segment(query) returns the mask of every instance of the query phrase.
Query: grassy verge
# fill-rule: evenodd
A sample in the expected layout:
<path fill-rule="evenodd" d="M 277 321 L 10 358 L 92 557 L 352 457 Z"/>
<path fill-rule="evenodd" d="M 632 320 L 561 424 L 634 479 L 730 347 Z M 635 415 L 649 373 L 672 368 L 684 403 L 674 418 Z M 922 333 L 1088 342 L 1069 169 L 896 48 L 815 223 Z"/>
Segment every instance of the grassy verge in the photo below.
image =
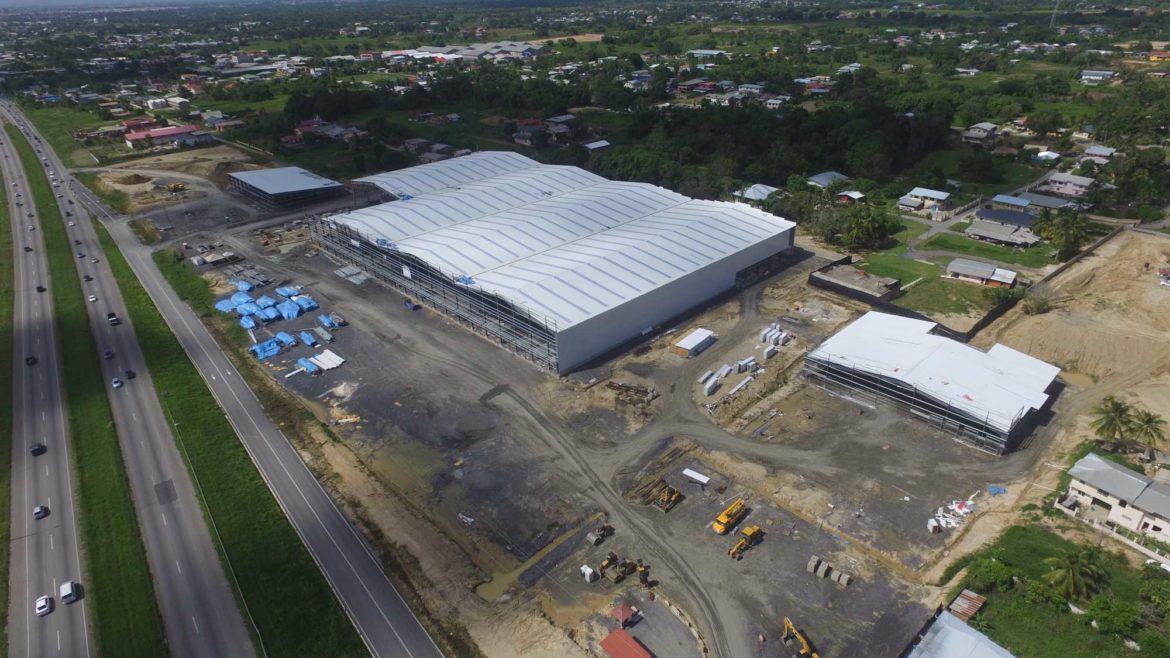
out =
<path fill-rule="evenodd" d="M 149 245 L 156 244 L 161 241 L 161 235 L 159 231 L 152 221 L 148 219 L 144 220 L 136 220 L 128 221 L 129 226 L 136 237 L 142 244 Z"/>
<path fill-rule="evenodd" d="M 13 366 L 14 274 L 13 259 L 15 255 L 7 203 L 7 182 L 0 176 L 0 253 L 10 257 L 0 259 L 0 374 L 0 423 L 0 619 L 8 619 L 8 585 L 9 581 L 11 494 L 11 465 L 13 422 L 12 404 L 13 400 L 12 370 Z M 7 627 L 4 623 L 0 628 L 0 655 L 7 655 L 8 643 Z"/>
<path fill-rule="evenodd" d="M 144 549 L 136 519 L 95 343 L 90 329 L 85 301 L 66 233 L 50 184 L 30 145 L 13 125 L 5 126 L 21 157 L 39 213 L 48 261 L 66 398 L 75 465 L 76 487 L 83 547 L 86 555 L 87 592 L 98 652 L 108 656 L 163 656 L 168 654 Z"/>
<path fill-rule="evenodd" d="M 1170 577 L 1159 569 L 1136 570 L 1130 567 L 1125 557 L 1118 553 L 1105 553 L 1100 560 L 1105 572 L 1104 586 L 1088 601 L 1078 601 L 1077 605 L 1090 611 L 1085 616 L 1070 613 L 1064 600 L 1046 584 L 1043 578 L 1051 568 L 1043 560 L 1079 549 L 1079 545 L 1036 525 L 1011 526 L 997 542 L 964 560 L 969 571 L 961 584 L 987 597 L 988 601 L 973 621 L 978 628 L 1015 655 L 1043 658 L 1073 658 L 1121 655 L 1128 653 L 1118 636 L 1136 638 L 1142 646 L 1142 654 L 1161 655 L 1166 646 L 1165 620 L 1166 607 L 1147 595 L 1153 591 L 1166 592 Z M 1097 620 L 1103 626 L 1093 629 L 1089 620 Z"/>
<path fill-rule="evenodd" d="M 111 189 L 102 184 L 96 173 L 83 173 L 75 173 L 75 178 L 82 183 L 109 206 L 120 213 L 125 214 L 129 211 L 130 202 L 129 197 L 124 191 Z"/>
<path fill-rule="evenodd" d="M 1003 263 L 1019 265 L 1034 268 L 1039 268 L 1055 263 L 1051 248 L 1043 242 L 1024 250 L 1003 247 L 948 233 L 941 233 L 933 236 L 917 247 L 924 251 L 936 250 L 954 252 Z"/>
<path fill-rule="evenodd" d="M 154 258 L 164 276 L 179 295 L 200 315 L 209 331 L 233 361 L 263 407 L 267 416 L 277 423 L 302 452 L 315 453 L 317 443 L 322 437 L 333 438 L 327 429 L 295 398 L 276 382 L 243 351 L 249 340 L 234 318 L 218 312 L 213 307 L 214 299 L 207 281 L 184 263 L 183 258 L 170 249 L 155 252 Z M 348 498 L 347 506 L 373 543 L 387 575 L 435 641 L 446 655 L 476 657 L 483 655 L 457 619 L 436 617 L 426 607 L 419 593 L 434 588 L 432 583 L 408 550 L 386 538 L 357 501 Z M 320 480 L 323 476 L 310 458 L 309 465 Z M 333 488 L 326 477 L 325 486 Z"/>
<path fill-rule="evenodd" d="M 250 610 L 264 647 L 270 655 L 343 656 L 367 655 L 365 646 L 341 608 L 328 585 L 266 485 L 214 397 L 103 226 L 97 224 L 97 231 L 104 251 L 134 322 L 140 343 L 165 411 L 179 428 L 176 439 L 201 492 L 204 512 L 214 524 L 217 547 Z M 185 290 L 207 304 L 211 296 L 206 284 L 202 284 L 202 296 L 193 282 Z"/>

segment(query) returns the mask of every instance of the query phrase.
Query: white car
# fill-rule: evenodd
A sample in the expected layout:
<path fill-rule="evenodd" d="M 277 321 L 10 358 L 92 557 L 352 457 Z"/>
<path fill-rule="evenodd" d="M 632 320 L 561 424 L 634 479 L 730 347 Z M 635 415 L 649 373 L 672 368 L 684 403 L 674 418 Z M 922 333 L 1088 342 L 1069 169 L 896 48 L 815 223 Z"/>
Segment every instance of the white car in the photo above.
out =
<path fill-rule="evenodd" d="M 113 388 L 117 389 L 122 387 L 123 383 L 121 379 L 116 377 L 111 380 L 111 384 Z"/>
<path fill-rule="evenodd" d="M 46 595 L 36 598 L 34 610 L 37 616 L 44 616 L 50 613 L 52 609 L 52 598 Z"/>
<path fill-rule="evenodd" d="M 69 227 L 73 227 L 75 226 L 75 222 L 71 221 L 67 223 Z"/>
<path fill-rule="evenodd" d="M 31 225 L 28 225 L 27 229 L 30 231 L 35 231 L 35 226 Z"/>
<path fill-rule="evenodd" d="M 89 295 L 88 297 L 88 301 L 92 303 L 93 302 L 97 302 L 98 298 L 94 295 Z"/>

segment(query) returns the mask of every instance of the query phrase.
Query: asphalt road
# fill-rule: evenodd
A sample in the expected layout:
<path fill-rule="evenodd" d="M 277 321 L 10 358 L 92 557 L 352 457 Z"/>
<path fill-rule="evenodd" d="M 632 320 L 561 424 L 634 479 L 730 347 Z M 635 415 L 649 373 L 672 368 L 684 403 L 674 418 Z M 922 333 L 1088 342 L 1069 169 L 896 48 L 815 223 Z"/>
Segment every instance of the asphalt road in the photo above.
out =
<path fill-rule="evenodd" d="M 0 165 L 7 190 L 14 245 L 15 295 L 14 320 L 12 478 L 10 589 L 8 624 L 10 656 L 91 656 L 85 596 L 73 604 L 63 605 L 58 596 L 58 584 L 70 580 L 84 584 L 71 479 L 70 439 L 66 420 L 47 264 L 39 229 L 39 217 L 29 193 L 27 181 L 17 155 L 5 133 L 0 133 Z M 54 608 L 47 616 L 37 618 L 33 609 L 35 599 L 43 594 L 53 597 Z M 33 507 L 45 504 L 51 512 L 47 518 L 34 520 Z M 48 449 L 41 456 L 30 455 L 30 445 L 40 442 Z M 31 366 L 25 364 L 27 356 L 35 356 L 37 363 Z M 36 292 L 37 285 L 44 285 L 47 292 Z M 24 252 L 25 245 L 34 251 Z"/>
<path fill-rule="evenodd" d="M 91 328 L 99 351 L 111 351 L 114 357 L 101 361 L 126 469 L 171 654 L 175 656 L 209 657 L 254 655 L 251 637 L 213 544 L 187 467 L 182 459 L 143 356 L 114 277 L 105 261 L 93 226 L 83 218 L 67 183 L 54 188 L 72 247 L 80 256 L 75 259 L 79 276 L 88 275 L 94 280 L 82 283 L 84 294 L 97 298 L 88 305 Z M 62 177 L 64 170 L 51 148 L 29 139 L 48 162 L 47 169 Z M 123 322 L 111 327 L 106 316 L 113 311 Z M 21 117 L 15 122 L 30 135 L 35 135 Z M 14 118 L 12 107 L 3 103 L 4 113 Z M 112 384 L 115 377 L 124 383 L 116 389 Z"/>
<path fill-rule="evenodd" d="M 225 412 L 261 474 L 335 592 L 372 654 L 381 657 L 426 658 L 443 655 L 411 610 L 387 578 L 370 546 L 333 502 L 281 431 L 267 418 L 257 398 L 195 314 L 179 299 L 151 260 L 151 249 L 138 243 L 124 218 L 115 217 L 98 199 L 81 184 L 74 182 L 72 188 L 78 199 L 105 221 L 113 238 Z"/>

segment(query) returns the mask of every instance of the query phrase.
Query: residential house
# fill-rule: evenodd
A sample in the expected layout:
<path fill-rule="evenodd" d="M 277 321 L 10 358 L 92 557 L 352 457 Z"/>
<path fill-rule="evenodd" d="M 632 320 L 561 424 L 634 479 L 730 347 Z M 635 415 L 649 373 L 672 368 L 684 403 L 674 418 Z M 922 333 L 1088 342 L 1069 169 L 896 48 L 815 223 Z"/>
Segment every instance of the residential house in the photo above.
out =
<path fill-rule="evenodd" d="M 748 83 L 738 85 L 737 90 L 739 92 L 747 94 L 759 95 L 764 93 L 765 86 L 761 84 Z"/>
<path fill-rule="evenodd" d="M 1170 61 L 1170 51 L 1166 50 L 1151 50 L 1148 55 L 1149 62 L 1157 62 Z"/>
<path fill-rule="evenodd" d="M 723 50 L 709 49 L 694 49 L 686 52 L 686 56 L 698 59 L 708 59 L 720 57 L 726 57 L 731 56 L 729 52 Z"/>
<path fill-rule="evenodd" d="M 779 95 L 765 100 L 764 107 L 769 110 L 776 110 L 780 109 L 791 100 L 791 96 Z"/>
<path fill-rule="evenodd" d="M 606 140 L 603 139 L 590 142 L 583 144 L 583 145 L 588 151 L 593 152 L 599 151 L 608 148 L 611 144 Z"/>
<path fill-rule="evenodd" d="M 986 287 L 999 288 L 1011 288 L 1015 286 L 1017 279 L 1017 272 L 1000 268 L 992 264 L 964 258 L 955 258 L 947 265 L 947 274 L 950 278 L 977 283 Z"/>
<path fill-rule="evenodd" d="M 1014 225 L 1007 225 L 991 221 L 985 221 L 975 218 L 965 232 L 969 238 L 1001 245 L 1025 248 L 1039 242 L 1040 238 L 1029 229 Z"/>
<path fill-rule="evenodd" d="M 969 127 L 962 135 L 962 142 L 978 145 L 985 147 L 993 145 L 998 136 L 998 127 L 994 124 L 990 122 L 980 122 Z"/>
<path fill-rule="evenodd" d="M 187 99 L 180 96 L 174 96 L 166 98 L 166 102 L 169 107 L 182 110 L 187 110 L 190 106 L 190 101 Z"/>
<path fill-rule="evenodd" d="M 838 193 L 836 197 L 839 202 L 848 204 L 865 202 L 866 196 L 863 192 L 856 190 L 846 190 Z"/>
<path fill-rule="evenodd" d="M 1047 165 L 1053 165 L 1060 161 L 1061 157 L 1061 154 L 1053 151 L 1042 150 L 1032 157 L 1032 160 L 1038 164 Z"/>
<path fill-rule="evenodd" d="M 431 141 L 423 138 L 412 138 L 404 140 L 403 144 L 406 149 L 412 153 L 417 154 L 428 151 L 431 145 Z"/>
<path fill-rule="evenodd" d="M 922 187 L 916 187 L 899 199 L 898 204 L 900 209 L 909 211 L 924 210 L 930 210 L 936 207 L 946 206 L 950 197 L 950 193 Z"/>
<path fill-rule="evenodd" d="M 1069 469 L 1070 481 L 1068 493 L 1057 504 L 1082 519 L 1109 527 L 1115 527 L 1144 535 L 1163 542 L 1170 542 L 1170 485 L 1152 479 L 1123 465 L 1105 459 L 1094 453 L 1089 453 Z"/>
<path fill-rule="evenodd" d="M 853 62 L 839 67 L 836 71 L 838 75 L 845 74 L 854 74 L 861 69 L 863 65 L 857 62 Z"/>
<path fill-rule="evenodd" d="M 153 99 L 148 99 L 143 103 L 145 110 L 161 110 L 166 108 L 168 104 L 166 99 L 158 98 Z"/>
<path fill-rule="evenodd" d="M 968 77 L 972 77 L 976 75 L 982 71 L 976 68 L 954 68 L 955 72 L 959 75 Z"/>
<path fill-rule="evenodd" d="M 1023 212 L 1028 212 L 1030 208 L 1031 202 L 1025 198 L 1003 194 L 999 194 L 993 197 L 991 205 L 992 208 L 1018 211 Z"/>
<path fill-rule="evenodd" d="M 1095 186 L 1097 181 L 1093 178 L 1061 172 L 1057 172 L 1051 175 L 1046 181 L 1036 188 L 1041 191 L 1074 198 L 1080 198 L 1086 196 Z"/>
<path fill-rule="evenodd" d="M 826 171 L 807 178 L 807 183 L 812 186 L 822 189 L 827 189 L 835 184 L 849 181 L 850 179 L 845 175 L 835 171 Z"/>
<path fill-rule="evenodd" d="M 1046 210 L 1058 210 L 1064 208 L 1075 208 L 1077 203 L 1064 199 L 1031 192 L 1024 192 L 1019 196 L 1030 202 L 1032 208 L 1041 211 Z"/>
<path fill-rule="evenodd" d="M 151 145 L 155 146 L 173 143 L 185 140 L 194 133 L 202 131 L 200 126 L 194 125 L 184 125 L 166 127 L 128 133 L 125 138 L 125 142 L 128 148 L 137 148 Z"/>
<path fill-rule="evenodd" d="M 1116 150 L 1109 147 L 1098 145 L 1090 145 L 1085 151 L 1081 161 L 1090 161 L 1100 165 L 1108 164 L 1116 154 Z"/>
<path fill-rule="evenodd" d="M 419 161 L 424 164 L 432 163 L 450 159 L 452 156 L 448 154 L 429 151 L 418 156 Z"/>
<path fill-rule="evenodd" d="M 732 194 L 736 198 L 750 203 L 757 204 L 764 201 L 772 194 L 780 190 L 778 188 L 765 184 L 757 183 L 737 191 Z"/>
<path fill-rule="evenodd" d="M 1085 85 L 1089 86 L 1093 86 L 1112 81 L 1116 75 L 1116 71 L 1106 70 L 1097 70 L 1085 69 L 1080 74 L 1080 82 Z"/>
<path fill-rule="evenodd" d="M 707 79 L 703 77 L 693 79 L 678 83 L 677 88 L 678 92 L 683 93 L 692 93 L 697 90 L 699 86 L 707 82 Z"/>
<path fill-rule="evenodd" d="M 1030 228 L 1036 220 L 1036 217 L 1030 213 L 1021 211 L 998 208 L 983 207 L 976 210 L 975 217 L 980 220 L 1007 226 Z"/>

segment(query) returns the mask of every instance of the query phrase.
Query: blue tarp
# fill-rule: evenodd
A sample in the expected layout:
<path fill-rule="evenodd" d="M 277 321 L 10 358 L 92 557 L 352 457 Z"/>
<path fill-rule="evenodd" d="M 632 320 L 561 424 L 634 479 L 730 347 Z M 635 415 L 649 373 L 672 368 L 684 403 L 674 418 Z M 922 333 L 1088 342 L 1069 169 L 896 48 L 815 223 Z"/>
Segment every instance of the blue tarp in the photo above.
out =
<path fill-rule="evenodd" d="M 233 294 L 230 298 L 230 300 L 233 304 L 237 305 L 254 301 L 251 296 L 243 292 L 238 292 Z"/>
<path fill-rule="evenodd" d="M 292 347 L 297 345 L 297 341 L 293 336 L 286 332 L 281 331 L 276 334 L 275 339 L 281 343 L 284 347 Z"/>
<path fill-rule="evenodd" d="M 295 288 L 291 287 L 279 287 L 275 289 L 276 294 L 277 294 L 287 298 L 299 294 L 299 290 Z"/>
<path fill-rule="evenodd" d="M 277 302 L 276 300 L 266 295 L 262 295 L 255 300 L 255 303 L 261 308 L 267 308 L 271 307 L 276 306 Z"/>
<path fill-rule="evenodd" d="M 314 364 L 306 358 L 300 358 L 296 362 L 299 367 L 304 368 L 307 373 L 312 374 L 316 374 L 321 371 L 318 366 Z"/>
<path fill-rule="evenodd" d="M 279 319 L 281 316 L 279 312 L 274 308 L 258 309 L 257 315 L 262 319 L 267 322 L 273 321 Z"/>
<path fill-rule="evenodd" d="M 253 329 L 256 327 L 256 323 L 254 319 L 248 316 L 245 316 L 240 318 L 239 322 L 240 326 L 246 329 Z"/>
<path fill-rule="evenodd" d="M 305 311 L 310 311 L 319 308 L 319 306 L 309 295 L 299 295 L 291 299 Z"/>
<path fill-rule="evenodd" d="M 240 280 L 234 280 L 236 281 L 231 281 L 239 291 L 247 292 L 252 290 L 256 287 L 254 285 L 246 281 Z"/>
<path fill-rule="evenodd" d="M 229 298 L 219 300 L 215 304 L 215 308 L 221 312 L 228 313 L 232 312 L 237 305 Z"/>
<path fill-rule="evenodd" d="M 275 308 L 285 320 L 292 320 L 298 318 L 302 311 L 301 307 L 291 301 L 286 301 L 278 304 Z"/>
<path fill-rule="evenodd" d="M 253 315 L 259 312 L 260 308 L 253 303 L 249 302 L 237 306 L 235 310 L 241 315 Z"/>
<path fill-rule="evenodd" d="M 332 318 L 329 314 L 320 314 L 317 319 L 322 326 L 326 328 L 336 328 L 338 325 Z"/>
<path fill-rule="evenodd" d="M 303 343 L 311 347 L 316 346 L 318 342 L 316 338 L 312 332 L 306 331 L 302 331 L 299 335 Z"/>
<path fill-rule="evenodd" d="M 271 339 L 252 346 L 248 349 L 259 359 L 267 359 L 280 353 L 280 347 L 276 340 Z"/>

